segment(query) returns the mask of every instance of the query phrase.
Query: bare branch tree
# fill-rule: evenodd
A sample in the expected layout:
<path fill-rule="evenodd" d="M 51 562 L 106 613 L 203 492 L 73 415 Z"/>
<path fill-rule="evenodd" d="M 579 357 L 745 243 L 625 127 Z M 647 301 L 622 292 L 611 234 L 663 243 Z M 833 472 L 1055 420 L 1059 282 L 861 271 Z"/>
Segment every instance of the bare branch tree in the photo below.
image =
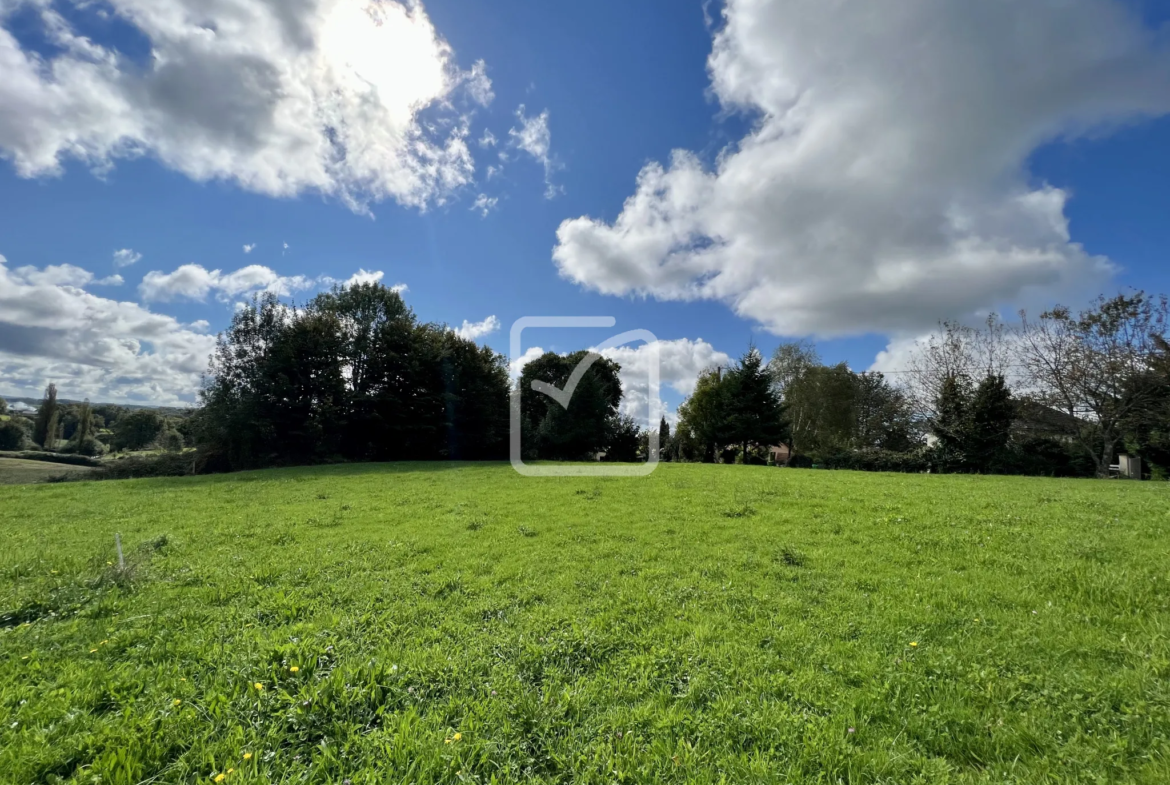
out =
<path fill-rule="evenodd" d="M 1032 321 L 1021 311 L 1020 354 L 1029 379 L 1032 399 L 1065 415 L 1052 421 L 1064 437 L 1083 448 L 1093 458 L 1098 476 L 1106 478 L 1117 447 L 1123 441 L 1125 422 L 1150 403 L 1156 391 L 1150 373 L 1159 340 L 1166 335 L 1168 311 L 1167 297 L 1151 297 L 1140 291 L 1131 296 L 1119 295 L 1110 299 L 1098 298 L 1091 307 L 1074 316 L 1068 307 L 1058 306 L 1041 314 L 1038 320 Z"/>

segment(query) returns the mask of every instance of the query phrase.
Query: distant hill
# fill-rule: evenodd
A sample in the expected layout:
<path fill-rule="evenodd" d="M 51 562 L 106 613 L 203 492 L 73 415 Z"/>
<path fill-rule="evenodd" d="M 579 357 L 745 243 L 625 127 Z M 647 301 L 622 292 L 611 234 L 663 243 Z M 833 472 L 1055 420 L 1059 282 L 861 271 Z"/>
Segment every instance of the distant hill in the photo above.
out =
<path fill-rule="evenodd" d="M 154 410 L 165 416 L 178 417 L 188 417 L 194 412 L 194 406 L 185 408 L 130 404 L 96 402 L 90 401 L 91 406 L 116 406 L 129 411 L 147 409 Z M 40 406 L 42 399 L 30 397 L 16 397 L 0 395 L 5 400 L 9 403 L 10 407 L 17 408 L 14 404 L 25 404 L 35 410 Z M 83 401 L 63 398 L 58 397 L 59 405 L 74 405 L 83 403 Z"/>

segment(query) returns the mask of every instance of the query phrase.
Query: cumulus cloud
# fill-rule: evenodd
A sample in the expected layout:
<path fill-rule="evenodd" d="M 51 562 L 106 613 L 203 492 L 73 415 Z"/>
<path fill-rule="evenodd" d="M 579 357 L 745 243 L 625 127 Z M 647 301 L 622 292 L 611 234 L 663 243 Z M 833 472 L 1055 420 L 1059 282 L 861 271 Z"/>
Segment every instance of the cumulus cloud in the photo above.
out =
<path fill-rule="evenodd" d="M 256 244 L 243 244 L 243 250 L 244 254 L 249 254 L 256 248 Z"/>
<path fill-rule="evenodd" d="M 465 319 L 461 327 L 453 330 L 458 336 L 467 340 L 475 341 L 485 336 L 493 333 L 499 330 L 501 325 L 499 320 L 494 314 L 479 322 L 471 322 Z"/>
<path fill-rule="evenodd" d="M 99 297 L 73 285 L 80 279 L 75 272 L 71 280 L 59 271 L 67 265 L 37 271 L 27 267 L 10 270 L 4 257 L 0 255 L 0 386 L 17 394 L 39 396 L 49 381 L 56 382 L 65 396 L 105 401 L 132 401 L 166 404 L 193 402 L 216 339 L 203 335 L 168 316 L 156 314 L 137 304 Z"/>
<path fill-rule="evenodd" d="M 540 347 L 530 347 L 520 356 L 515 358 L 511 358 L 509 362 L 509 371 L 510 375 L 513 380 L 518 379 L 522 373 L 525 366 L 530 362 L 537 359 L 546 353 L 544 349 Z"/>
<path fill-rule="evenodd" d="M 223 179 L 260 194 L 285 197 L 308 191 L 334 196 L 360 212 L 372 201 L 390 198 L 417 208 L 442 200 L 472 179 L 474 166 L 466 141 L 468 130 L 462 117 L 452 117 L 449 95 L 463 84 L 477 103 L 491 101 L 491 84 L 482 60 L 463 73 L 418 0 L 221 0 L 109 0 L 104 4 L 76 3 L 68 20 L 48 2 L 0 4 L 0 25 L 17 7 L 33 9 L 41 25 L 34 33 L 52 43 L 52 54 L 38 54 L 0 26 L 0 107 L 0 151 L 24 177 L 60 174 L 66 159 L 78 159 L 101 171 L 121 159 L 145 154 L 198 181 Z M 138 63 L 115 47 L 84 37 L 85 16 L 114 14 L 150 44 L 150 58 Z M 449 122 L 421 124 L 418 115 L 432 106 Z"/>
<path fill-rule="evenodd" d="M 122 286 L 125 282 L 124 278 L 118 274 L 114 274 L 92 282 L 96 285 L 105 286 Z"/>
<path fill-rule="evenodd" d="M 115 268 L 120 268 L 132 265 L 142 259 L 142 254 L 135 252 L 133 249 L 126 248 L 117 250 L 113 254 L 113 263 Z"/>
<path fill-rule="evenodd" d="M 689 396 L 694 390 L 699 374 L 704 370 L 718 366 L 727 367 L 731 362 L 731 358 L 702 339 L 692 340 L 683 338 L 658 342 L 660 386 L 672 388 L 682 396 Z M 620 376 L 623 388 L 622 411 L 644 424 L 663 415 L 666 411 L 649 412 L 649 364 L 652 360 L 648 343 L 634 346 L 624 346 L 603 350 L 602 355 L 617 362 L 621 367 Z"/>
<path fill-rule="evenodd" d="M 551 155 L 551 132 L 549 126 L 549 111 L 546 109 L 536 116 L 528 118 L 525 113 L 525 107 L 522 103 L 515 112 L 519 125 L 508 130 L 512 145 L 525 152 L 543 166 L 546 186 L 545 198 L 552 199 L 562 190 L 552 182 L 552 174 L 558 166 Z M 499 156 L 501 161 L 509 160 L 502 151 Z"/>
<path fill-rule="evenodd" d="M 563 277 L 598 292 L 673 300 L 716 300 L 779 334 L 921 333 L 941 318 L 964 318 L 991 307 L 1097 287 L 1113 268 L 1072 241 L 1064 210 L 1069 193 L 1029 179 L 1026 159 L 1040 145 L 1170 111 L 1170 49 L 1165 38 L 1145 29 L 1134 8 L 1118 0 L 1070 0 L 1060 3 L 973 3 L 966 0 L 851 0 L 817 3 L 728 0 L 708 64 L 713 93 L 727 112 L 745 112 L 756 120 L 750 132 L 709 166 L 689 151 L 676 151 L 667 165 L 652 162 L 639 173 L 635 190 L 613 223 L 583 216 L 562 222 L 553 258 Z"/>
<path fill-rule="evenodd" d="M 489 213 L 497 207 L 499 201 L 498 197 L 490 197 L 485 194 L 481 193 L 477 197 L 470 209 L 473 211 L 479 211 L 482 217 L 486 217 Z"/>
<path fill-rule="evenodd" d="M 238 295 L 262 292 L 270 292 L 279 296 L 287 296 L 296 291 L 311 288 L 318 281 L 304 276 L 282 276 L 266 266 L 251 265 L 227 274 L 217 270 L 208 270 L 199 264 L 185 264 L 170 273 L 155 271 L 147 273 L 139 287 L 140 296 L 146 301 L 169 301 L 179 299 L 202 301 L 213 291 L 220 300 L 226 301 Z"/>

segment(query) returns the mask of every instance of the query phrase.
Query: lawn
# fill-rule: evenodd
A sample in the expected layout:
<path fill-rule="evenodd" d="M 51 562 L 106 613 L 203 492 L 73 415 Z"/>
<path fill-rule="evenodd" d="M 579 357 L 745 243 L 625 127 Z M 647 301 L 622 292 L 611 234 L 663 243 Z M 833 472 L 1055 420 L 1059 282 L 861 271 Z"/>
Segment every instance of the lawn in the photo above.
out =
<path fill-rule="evenodd" d="M 0 488 L 0 781 L 16 783 L 395 783 L 1170 782 L 1170 484 L 780 470 L 761 467 L 665 465 L 647 479 L 521 478 L 504 465 L 366 465 L 271 471 L 228 476 Z M 124 573 L 114 566 L 114 533 L 120 531 L 130 566 Z"/>
<path fill-rule="evenodd" d="M 0 457 L 0 485 L 7 485 L 36 483 L 60 477 L 67 474 L 74 475 L 82 475 L 95 471 L 90 468 L 39 461 Z M 0 513 L 4 508 L 0 507 Z M 5 530 L 3 534 L 9 533 Z"/>

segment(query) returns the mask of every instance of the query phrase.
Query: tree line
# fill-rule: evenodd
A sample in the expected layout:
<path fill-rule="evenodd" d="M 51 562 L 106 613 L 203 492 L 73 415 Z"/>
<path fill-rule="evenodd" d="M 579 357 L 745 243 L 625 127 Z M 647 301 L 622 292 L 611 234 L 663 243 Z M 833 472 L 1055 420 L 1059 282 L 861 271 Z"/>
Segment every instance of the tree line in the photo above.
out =
<path fill-rule="evenodd" d="M 502 460 L 508 456 L 510 397 L 518 384 L 522 451 L 526 460 L 648 460 L 651 434 L 622 411 L 621 365 L 592 353 L 546 354 L 528 363 L 513 383 L 505 356 L 460 337 L 445 325 L 421 322 L 397 292 L 373 282 L 326 292 L 297 307 L 265 294 L 239 310 L 217 343 L 201 393 L 201 405 L 186 417 L 166 417 L 150 410 L 60 403 L 52 384 L 33 418 L 0 413 L 0 449 L 37 448 L 88 455 L 147 447 L 178 453 L 194 446 L 193 471 L 218 471 L 335 461 Z M 1107 476 L 1120 451 L 1141 456 L 1157 477 L 1170 472 L 1170 345 L 1167 341 L 1167 299 L 1137 292 L 1099 299 L 1078 314 L 1059 306 L 1010 327 L 994 316 L 979 328 L 944 322 L 933 336 L 917 344 L 903 370 L 891 376 L 823 363 L 812 342 L 781 343 L 768 361 L 752 346 L 735 363 L 702 371 L 672 430 L 664 417 L 658 426 L 659 459 L 883 470 Z M 582 362 L 586 368 L 566 406 L 532 386 L 563 389 Z"/>
<path fill-rule="evenodd" d="M 756 392 L 743 399 L 734 391 L 743 379 L 762 378 L 757 353 L 750 353 L 729 369 L 714 368 L 702 373 L 693 395 L 680 407 L 677 431 L 662 450 L 666 460 L 765 462 L 773 458 L 788 465 L 903 471 L 966 472 L 1108 477 L 1121 451 L 1141 457 L 1154 476 L 1170 475 L 1170 352 L 1167 298 L 1139 292 L 1097 299 L 1080 313 L 1059 305 L 1031 319 L 1021 311 L 1019 324 L 1009 327 L 993 315 L 980 328 L 945 322 L 935 335 L 917 345 L 896 384 L 879 372 L 853 372 L 846 364 L 824 365 L 811 342 L 782 343 L 765 368 L 775 400 Z M 750 398 L 749 408 L 782 423 L 768 434 L 759 428 L 746 441 L 736 415 Z M 664 421 L 659 432 L 670 434 Z"/>

